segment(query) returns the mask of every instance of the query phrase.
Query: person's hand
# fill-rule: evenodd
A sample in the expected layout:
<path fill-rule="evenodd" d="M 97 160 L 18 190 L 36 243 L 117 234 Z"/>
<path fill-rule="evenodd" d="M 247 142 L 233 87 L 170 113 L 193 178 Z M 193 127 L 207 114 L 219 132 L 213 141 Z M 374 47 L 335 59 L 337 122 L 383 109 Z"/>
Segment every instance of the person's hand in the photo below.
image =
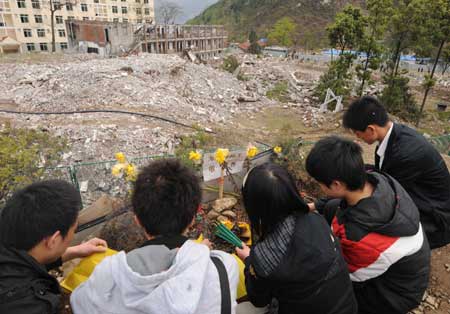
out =
<path fill-rule="evenodd" d="M 106 241 L 98 238 L 93 238 L 79 245 L 68 248 L 62 257 L 62 261 L 65 262 L 75 258 L 81 258 L 89 256 L 95 253 L 101 253 L 106 251 L 107 245 Z"/>
<path fill-rule="evenodd" d="M 314 203 L 309 203 L 307 204 L 309 208 L 309 209 L 311 212 L 316 210 L 315 205 Z"/>
<path fill-rule="evenodd" d="M 242 242 L 242 249 L 236 247 L 236 253 L 239 258 L 243 261 L 247 258 L 250 254 L 251 249 L 246 244 Z"/>
<path fill-rule="evenodd" d="M 212 244 L 209 239 L 203 239 L 205 240 L 201 241 L 201 244 L 203 244 L 207 246 L 211 251 L 212 247 Z"/>

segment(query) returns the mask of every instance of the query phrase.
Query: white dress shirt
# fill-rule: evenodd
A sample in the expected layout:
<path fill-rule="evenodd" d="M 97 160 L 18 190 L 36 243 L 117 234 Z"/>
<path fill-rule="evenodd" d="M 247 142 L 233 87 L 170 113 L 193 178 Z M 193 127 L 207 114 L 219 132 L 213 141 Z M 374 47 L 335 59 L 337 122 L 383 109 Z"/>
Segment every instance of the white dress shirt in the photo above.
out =
<path fill-rule="evenodd" d="M 376 153 L 379 157 L 380 158 L 379 165 L 379 169 L 381 169 L 384 159 L 387 146 L 390 136 L 392 132 L 393 126 L 394 128 L 394 123 L 392 123 L 391 126 L 388 131 L 382 142 L 380 144 Z"/>

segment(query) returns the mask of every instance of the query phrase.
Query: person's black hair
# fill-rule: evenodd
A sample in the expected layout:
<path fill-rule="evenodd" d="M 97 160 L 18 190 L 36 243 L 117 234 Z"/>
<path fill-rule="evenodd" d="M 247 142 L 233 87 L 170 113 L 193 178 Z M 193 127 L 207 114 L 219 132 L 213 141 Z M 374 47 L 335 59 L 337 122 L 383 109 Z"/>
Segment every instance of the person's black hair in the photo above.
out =
<path fill-rule="evenodd" d="M 376 125 L 382 127 L 386 126 L 389 120 L 389 118 L 385 108 L 384 107 L 377 98 L 370 96 L 365 96 L 353 102 L 352 103 L 344 114 L 343 119 L 343 124 L 345 128 L 358 131 L 365 131 L 369 125 Z"/>
<path fill-rule="evenodd" d="M 245 179 L 242 190 L 244 206 L 249 218 L 253 233 L 262 238 L 268 235 L 275 227 L 280 222 L 290 215 L 296 213 L 306 213 L 310 210 L 302 198 L 296 186 L 295 181 L 289 172 L 280 166 L 272 163 L 267 163 L 257 166 L 249 171 Z"/>
<path fill-rule="evenodd" d="M 179 235 L 190 225 L 196 213 L 201 201 L 201 190 L 199 180 L 192 170 L 185 166 L 175 159 L 160 159 L 152 162 L 141 171 L 137 178 L 132 198 L 132 203 L 134 212 L 147 233 L 153 236 L 164 235 Z"/>
<path fill-rule="evenodd" d="M 64 238 L 72 226 L 76 223 L 79 211 L 82 205 L 80 195 L 74 186 L 66 181 L 58 180 L 49 180 L 34 183 L 14 193 L 11 198 L 7 201 L 0 215 L 0 241 L 4 246 L 27 251 L 34 247 L 47 237 L 52 235 L 59 230 Z"/>
<path fill-rule="evenodd" d="M 310 176 L 319 182 L 325 184 L 328 188 L 334 180 L 340 181 L 346 184 L 348 190 L 354 191 L 362 188 L 367 181 L 367 177 L 362 156 L 362 149 L 358 144 L 352 141 L 335 136 L 330 136 L 318 141 L 312 149 L 306 159 L 306 169 Z"/>

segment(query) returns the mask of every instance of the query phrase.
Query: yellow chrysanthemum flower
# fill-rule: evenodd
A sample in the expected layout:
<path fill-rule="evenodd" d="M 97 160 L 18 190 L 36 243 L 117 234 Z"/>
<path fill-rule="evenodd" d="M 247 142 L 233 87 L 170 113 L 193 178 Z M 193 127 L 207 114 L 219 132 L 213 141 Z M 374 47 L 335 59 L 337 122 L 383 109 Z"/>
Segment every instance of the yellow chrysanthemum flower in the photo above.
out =
<path fill-rule="evenodd" d="M 277 146 L 273 148 L 274 152 L 278 154 L 280 154 L 282 151 L 282 147 L 278 146 Z"/>
<path fill-rule="evenodd" d="M 124 163 L 126 162 L 126 158 L 124 154 L 121 152 L 119 152 L 115 154 L 115 157 L 119 164 L 120 163 Z"/>
<path fill-rule="evenodd" d="M 191 151 L 189 154 L 189 159 L 193 161 L 197 161 L 201 160 L 202 156 L 202 154 L 200 152 L 196 151 Z"/>
<path fill-rule="evenodd" d="M 258 151 L 257 147 L 253 146 L 249 146 L 247 150 L 247 157 L 250 159 L 254 157 L 258 152 Z"/>
<path fill-rule="evenodd" d="M 136 169 L 134 165 L 129 163 L 125 170 L 126 176 L 126 180 L 131 181 L 135 181 L 137 176 L 136 171 Z"/>
<path fill-rule="evenodd" d="M 122 174 L 123 166 L 122 164 L 117 164 L 113 166 L 112 171 L 112 175 L 118 177 Z"/>
<path fill-rule="evenodd" d="M 218 148 L 215 153 L 215 159 L 218 164 L 221 165 L 224 163 L 229 153 L 229 150 L 227 149 Z"/>

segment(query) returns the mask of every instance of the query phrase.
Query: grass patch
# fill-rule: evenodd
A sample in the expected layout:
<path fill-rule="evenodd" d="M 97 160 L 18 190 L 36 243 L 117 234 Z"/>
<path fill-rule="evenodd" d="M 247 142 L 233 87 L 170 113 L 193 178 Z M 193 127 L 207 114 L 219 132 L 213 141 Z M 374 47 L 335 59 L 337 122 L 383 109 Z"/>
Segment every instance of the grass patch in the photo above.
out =
<path fill-rule="evenodd" d="M 279 102 L 285 103 L 290 101 L 290 98 L 288 94 L 288 83 L 287 81 L 283 81 L 275 84 L 275 85 L 271 90 L 267 91 L 266 95 L 269 99 L 276 100 L 281 101 Z"/>

